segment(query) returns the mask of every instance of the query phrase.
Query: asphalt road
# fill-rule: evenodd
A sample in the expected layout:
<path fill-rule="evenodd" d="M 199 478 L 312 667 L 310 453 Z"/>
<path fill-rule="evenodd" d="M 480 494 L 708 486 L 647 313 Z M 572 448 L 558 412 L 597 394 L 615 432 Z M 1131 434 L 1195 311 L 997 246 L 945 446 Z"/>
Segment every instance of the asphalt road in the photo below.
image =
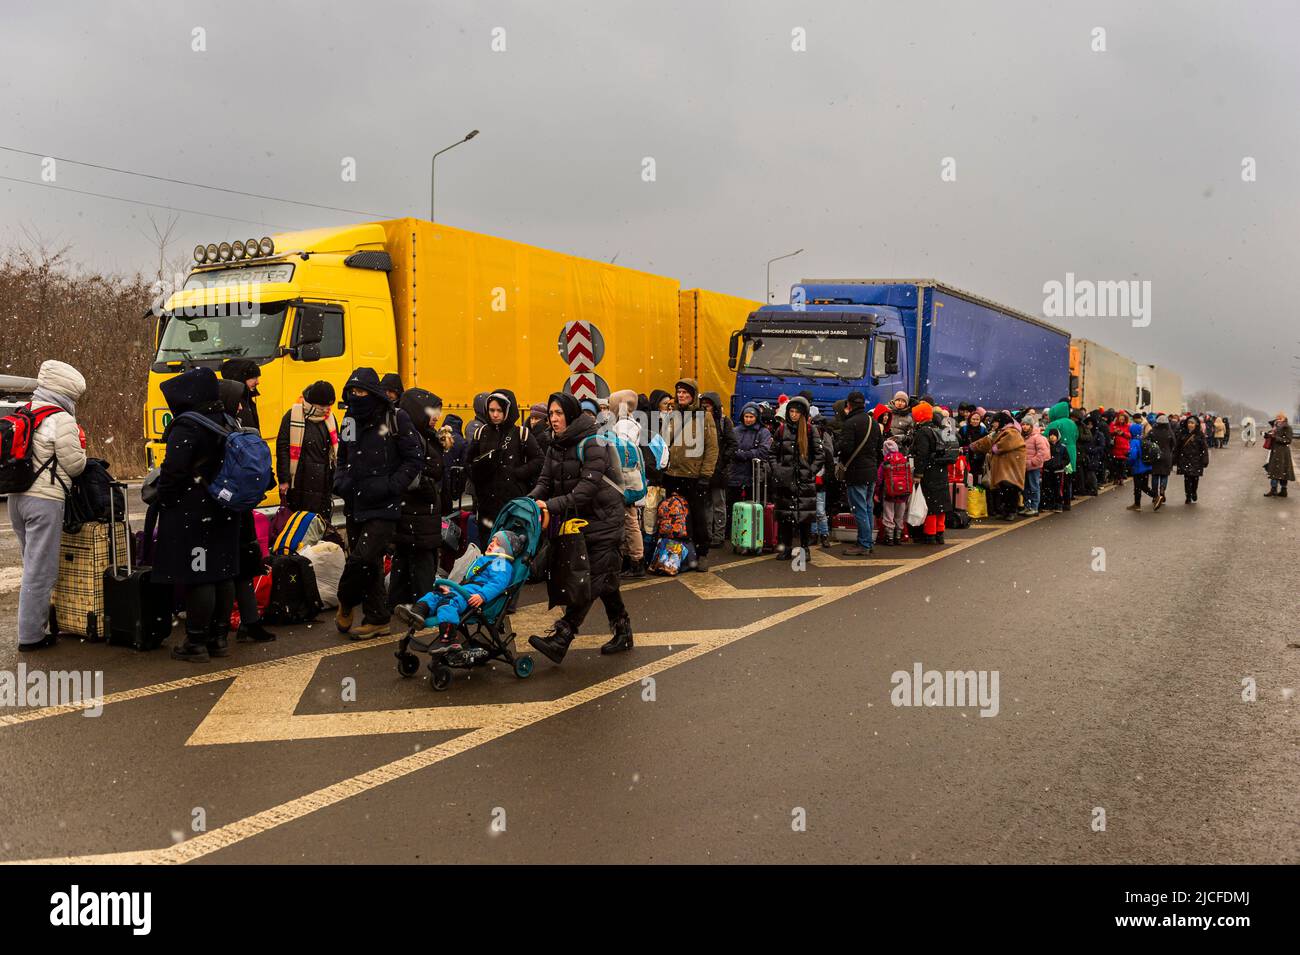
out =
<path fill-rule="evenodd" d="M 561 668 L 539 658 L 533 677 L 519 681 L 502 666 L 458 675 L 446 694 L 395 674 L 391 642 L 342 642 L 326 617 L 265 647 L 236 646 L 229 660 L 198 667 L 97 645 L 66 642 L 38 657 L 46 668 L 102 668 L 109 701 L 101 716 L 10 709 L 0 713 L 0 860 L 66 857 L 162 862 L 1194 862 L 1300 862 L 1296 700 L 1300 663 L 1295 626 L 1297 501 L 1263 499 L 1262 451 L 1217 450 L 1196 506 L 1183 505 L 1177 477 L 1166 510 L 1133 514 L 1127 490 L 1084 501 L 1067 514 L 949 534 L 947 547 L 885 549 L 877 560 L 853 561 L 835 547 L 801 574 L 770 559 L 728 559 L 709 573 L 637 584 L 626 592 L 640 643 L 632 653 L 604 659 L 594 649 L 608 633 L 601 612 Z M 892 673 L 924 669 L 997 672 L 997 714 L 984 718 L 975 706 L 894 706 Z M 515 627 L 525 636 L 545 621 L 540 595 L 528 591 Z M 12 605 L 3 606 L 0 669 L 14 670 Z M 347 678 L 355 679 L 356 701 L 341 700 Z M 1242 700 L 1245 679 L 1254 680 L 1255 701 Z"/>

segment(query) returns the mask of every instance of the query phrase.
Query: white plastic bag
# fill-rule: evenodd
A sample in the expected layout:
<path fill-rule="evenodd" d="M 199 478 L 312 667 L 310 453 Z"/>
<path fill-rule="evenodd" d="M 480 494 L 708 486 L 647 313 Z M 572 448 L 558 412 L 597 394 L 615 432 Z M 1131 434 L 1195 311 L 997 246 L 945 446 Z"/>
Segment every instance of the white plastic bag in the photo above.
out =
<path fill-rule="evenodd" d="M 928 509 L 920 485 L 916 484 L 910 497 L 907 512 L 907 523 L 911 526 L 918 526 L 923 524 L 928 514 Z"/>
<path fill-rule="evenodd" d="M 471 543 L 461 557 L 456 560 L 451 570 L 446 578 L 458 583 L 463 582 L 465 575 L 471 565 L 481 554 L 477 545 Z"/>
<path fill-rule="evenodd" d="M 332 609 L 338 607 L 337 589 L 344 567 L 346 556 L 340 546 L 331 542 L 323 541 L 302 549 L 301 554 L 311 561 L 316 578 L 318 593 L 325 608 Z"/>

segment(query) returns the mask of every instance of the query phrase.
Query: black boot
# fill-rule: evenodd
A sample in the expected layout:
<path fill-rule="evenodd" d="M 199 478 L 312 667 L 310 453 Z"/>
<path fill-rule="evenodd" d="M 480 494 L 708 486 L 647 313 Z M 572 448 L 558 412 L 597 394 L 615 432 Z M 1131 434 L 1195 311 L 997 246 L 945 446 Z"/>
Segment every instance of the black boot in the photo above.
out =
<path fill-rule="evenodd" d="M 530 636 L 529 641 L 530 645 L 540 653 L 557 665 L 561 663 L 571 642 L 576 635 L 576 631 L 561 617 L 547 632 L 546 636 Z"/>
<path fill-rule="evenodd" d="M 220 658 L 229 656 L 229 646 L 228 637 L 229 629 L 227 620 L 218 624 L 214 624 L 210 629 L 207 645 L 208 655 L 213 658 Z"/>
<path fill-rule="evenodd" d="M 600 648 L 601 654 L 612 654 L 632 649 L 634 644 L 632 628 L 629 616 L 625 613 L 616 620 L 612 621 L 613 637 Z"/>
<path fill-rule="evenodd" d="M 627 568 L 620 576 L 629 579 L 640 579 L 646 577 L 646 566 L 644 558 L 640 559 L 631 559 Z"/>
<path fill-rule="evenodd" d="M 941 531 L 935 535 L 934 539 L 934 543 L 942 546 L 945 542 L 944 537 L 944 533 Z"/>
<path fill-rule="evenodd" d="M 173 659 L 199 663 L 209 662 L 210 658 L 208 647 L 208 635 L 207 631 L 192 632 L 187 629 L 185 639 L 181 645 L 172 648 L 171 655 Z"/>
<path fill-rule="evenodd" d="M 276 640 L 276 635 L 264 627 L 260 620 L 247 624 L 241 623 L 236 635 L 237 642 L 252 642 L 259 643 L 272 642 Z"/>

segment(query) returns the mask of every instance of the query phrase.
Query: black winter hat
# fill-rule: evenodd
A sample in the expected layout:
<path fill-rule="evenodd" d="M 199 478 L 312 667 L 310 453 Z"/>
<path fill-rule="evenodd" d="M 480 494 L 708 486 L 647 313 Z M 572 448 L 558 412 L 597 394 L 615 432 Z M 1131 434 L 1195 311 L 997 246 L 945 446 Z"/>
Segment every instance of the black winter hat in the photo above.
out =
<path fill-rule="evenodd" d="M 223 378 L 243 382 L 260 376 L 260 367 L 255 361 L 245 358 L 230 358 L 221 365 L 221 374 Z"/>
<path fill-rule="evenodd" d="M 380 382 L 381 387 L 385 392 L 390 391 L 396 392 L 399 401 L 405 389 L 399 375 L 395 373 L 387 373 L 382 378 Z"/>
<path fill-rule="evenodd" d="M 865 406 L 865 396 L 861 391 L 855 390 L 849 393 L 845 400 L 848 406 Z"/>
<path fill-rule="evenodd" d="M 336 399 L 336 394 L 333 386 L 329 381 L 320 380 L 308 386 L 303 393 L 304 400 L 314 405 L 323 406 L 332 405 Z"/>

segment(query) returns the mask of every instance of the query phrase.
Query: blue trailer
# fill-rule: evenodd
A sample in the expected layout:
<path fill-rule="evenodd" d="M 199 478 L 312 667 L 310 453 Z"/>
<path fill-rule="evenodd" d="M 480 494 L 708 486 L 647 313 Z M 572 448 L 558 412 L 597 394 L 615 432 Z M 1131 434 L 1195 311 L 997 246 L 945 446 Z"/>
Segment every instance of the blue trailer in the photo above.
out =
<path fill-rule="evenodd" d="M 865 393 L 868 407 L 887 402 L 900 390 L 916 397 L 927 394 L 949 409 L 964 401 L 992 409 L 1048 406 L 1069 396 L 1069 333 L 1040 319 L 933 280 L 806 280 L 792 287 L 790 305 L 763 306 L 750 314 L 743 328 L 730 336 L 729 367 L 738 373 L 730 410 L 734 419 L 749 400 L 774 402 L 779 394 L 812 393 L 814 405 L 828 414 L 834 402 L 855 390 Z"/>

